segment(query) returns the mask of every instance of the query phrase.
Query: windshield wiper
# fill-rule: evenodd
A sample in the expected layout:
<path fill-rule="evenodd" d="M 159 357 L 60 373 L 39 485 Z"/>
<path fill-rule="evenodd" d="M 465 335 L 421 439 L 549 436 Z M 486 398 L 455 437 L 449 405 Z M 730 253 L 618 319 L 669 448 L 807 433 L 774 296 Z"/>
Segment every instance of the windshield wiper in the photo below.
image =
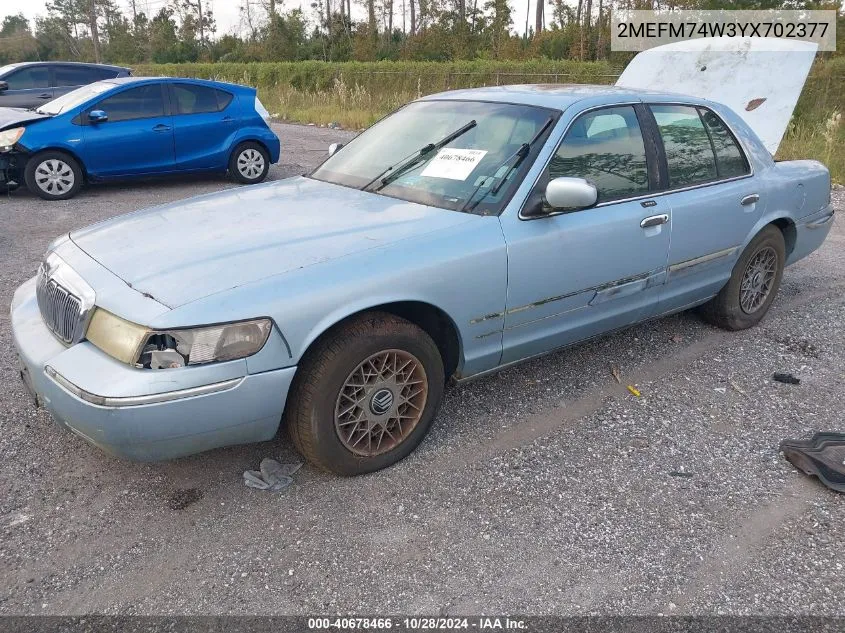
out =
<path fill-rule="evenodd" d="M 376 182 L 380 180 L 380 185 L 371 191 L 378 191 L 400 176 L 413 166 L 432 152 L 440 149 L 464 134 L 478 124 L 475 120 L 471 121 L 454 132 L 435 143 L 429 143 L 399 162 L 388 167 L 365 185 L 362 190 L 367 191 Z"/>
<path fill-rule="evenodd" d="M 505 159 L 493 170 L 491 176 L 485 176 L 473 191 L 459 211 L 464 212 L 471 212 L 481 201 L 483 197 L 473 202 L 473 200 L 478 193 L 491 178 L 496 178 L 496 173 L 506 165 L 511 164 L 508 168 L 502 175 L 496 185 L 491 188 L 489 193 L 495 196 L 506 182 L 511 173 L 515 170 L 528 155 L 531 147 L 540 137 L 553 121 L 553 117 L 549 117 L 530 141 L 521 145 L 516 151 Z"/>

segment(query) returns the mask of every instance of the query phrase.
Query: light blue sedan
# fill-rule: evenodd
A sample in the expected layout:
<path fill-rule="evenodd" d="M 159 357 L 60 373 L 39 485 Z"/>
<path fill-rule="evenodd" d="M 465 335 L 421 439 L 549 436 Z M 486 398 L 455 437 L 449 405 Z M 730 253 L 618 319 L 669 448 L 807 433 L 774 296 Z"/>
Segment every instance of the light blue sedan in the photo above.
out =
<path fill-rule="evenodd" d="M 161 460 L 227 445 L 271 439 L 284 421 L 296 447 L 315 465 L 346 476 L 388 467 L 413 451 L 430 428 L 448 379 L 466 380 L 634 323 L 699 306 L 708 320 L 731 331 L 751 327 L 763 319 L 776 295 L 784 268 L 820 247 L 833 221 L 828 170 L 816 161 L 777 162 L 744 120 L 724 105 L 696 98 L 611 87 L 515 86 L 459 91 L 430 96 L 405 106 L 342 147 L 309 175 L 195 198 L 117 218 L 65 235 L 50 246 L 37 275 L 15 292 L 11 319 L 25 382 L 60 423 L 108 452 L 137 460 Z"/>

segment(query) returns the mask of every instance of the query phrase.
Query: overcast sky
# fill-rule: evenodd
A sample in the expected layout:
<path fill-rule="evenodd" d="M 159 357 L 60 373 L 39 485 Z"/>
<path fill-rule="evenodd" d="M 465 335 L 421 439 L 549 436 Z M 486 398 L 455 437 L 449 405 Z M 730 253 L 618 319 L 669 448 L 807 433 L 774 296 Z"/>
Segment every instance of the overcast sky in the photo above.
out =
<path fill-rule="evenodd" d="M 203 0 L 211 5 L 216 22 L 218 35 L 239 31 L 241 24 L 240 8 L 245 0 Z M 34 27 L 34 17 L 47 13 L 45 7 L 47 0 L 28 0 L 22 3 L 15 0 L 0 0 L 0 20 L 7 15 L 22 12 L 31 22 Z M 530 1 L 532 14 L 529 22 L 534 23 L 533 13 L 536 0 L 509 0 L 513 12 L 513 28 L 516 32 L 523 33 L 525 29 L 526 10 Z M 156 13 L 160 7 L 168 2 L 168 0 L 136 0 L 136 8 L 151 14 Z M 312 0 L 277 0 L 277 6 L 281 5 L 283 10 L 301 7 L 309 14 Z M 396 7 L 394 24 L 401 28 L 402 23 L 401 8 L 401 0 L 393 0 Z M 127 14 L 131 13 L 131 0 L 115 0 L 119 7 Z M 353 0 L 353 14 L 359 19 L 364 18 L 364 9 L 359 5 L 357 0 Z M 545 12 L 547 24 L 551 21 L 551 7 L 547 2 Z M 259 0 L 251 0 L 251 6 L 260 4 Z"/>

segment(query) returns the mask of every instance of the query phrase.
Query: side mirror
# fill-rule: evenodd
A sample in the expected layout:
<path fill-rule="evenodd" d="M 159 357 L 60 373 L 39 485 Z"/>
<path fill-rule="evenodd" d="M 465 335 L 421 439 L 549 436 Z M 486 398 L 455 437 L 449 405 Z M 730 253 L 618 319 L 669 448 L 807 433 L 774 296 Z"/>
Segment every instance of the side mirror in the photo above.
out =
<path fill-rule="evenodd" d="M 594 205 L 597 200 L 597 191 L 595 187 L 583 178 L 559 177 L 551 180 L 546 186 L 545 195 L 546 202 L 554 209 L 566 209 L 573 210 L 586 208 Z"/>
<path fill-rule="evenodd" d="M 330 157 L 332 156 L 344 146 L 344 144 L 342 143 L 331 143 L 328 149 L 328 153 Z"/>
<path fill-rule="evenodd" d="M 101 110 L 93 110 L 88 114 L 88 118 L 91 123 L 99 123 L 108 121 L 108 116 L 105 111 Z"/>
<path fill-rule="evenodd" d="M 8 90 L 8 83 L 5 81 L 0 81 L 0 92 L 2 92 Z"/>

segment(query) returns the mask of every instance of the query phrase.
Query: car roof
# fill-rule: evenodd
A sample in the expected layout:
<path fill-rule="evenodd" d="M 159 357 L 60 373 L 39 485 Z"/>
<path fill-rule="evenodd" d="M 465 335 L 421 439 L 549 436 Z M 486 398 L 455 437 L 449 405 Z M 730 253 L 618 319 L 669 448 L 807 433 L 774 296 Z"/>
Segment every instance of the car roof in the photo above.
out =
<path fill-rule="evenodd" d="M 637 101 L 646 96 L 656 100 L 680 100 L 701 103 L 705 101 L 667 92 L 646 91 L 607 85 L 571 84 L 524 84 L 462 89 L 438 93 L 424 97 L 419 101 L 434 100 L 466 100 L 521 104 L 552 108 L 562 110 L 577 102 L 589 99 L 609 104 L 633 100 Z"/>
<path fill-rule="evenodd" d="M 249 89 L 249 87 L 231 83 L 196 78 L 176 77 L 161 76 L 155 77 L 130 76 L 128 77 L 120 77 L 103 80 L 98 83 L 108 83 L 116 85 L 123 85 L 156 81 L 181 81 L 218 88 L 241 89 Z"/>
<path fill-rule="evenodd" d="M 110 69 L 127 71 L 131 70 L 130 68 L 121 66 L 106 64 L 101 64 L 81 62 L 63 61 L 35 61 L 31 62 L 20 62 L 7 65 L 9 66 L 20 67 L 46 65 L 62 65 L 83 67 L 96 68 Z"/>

